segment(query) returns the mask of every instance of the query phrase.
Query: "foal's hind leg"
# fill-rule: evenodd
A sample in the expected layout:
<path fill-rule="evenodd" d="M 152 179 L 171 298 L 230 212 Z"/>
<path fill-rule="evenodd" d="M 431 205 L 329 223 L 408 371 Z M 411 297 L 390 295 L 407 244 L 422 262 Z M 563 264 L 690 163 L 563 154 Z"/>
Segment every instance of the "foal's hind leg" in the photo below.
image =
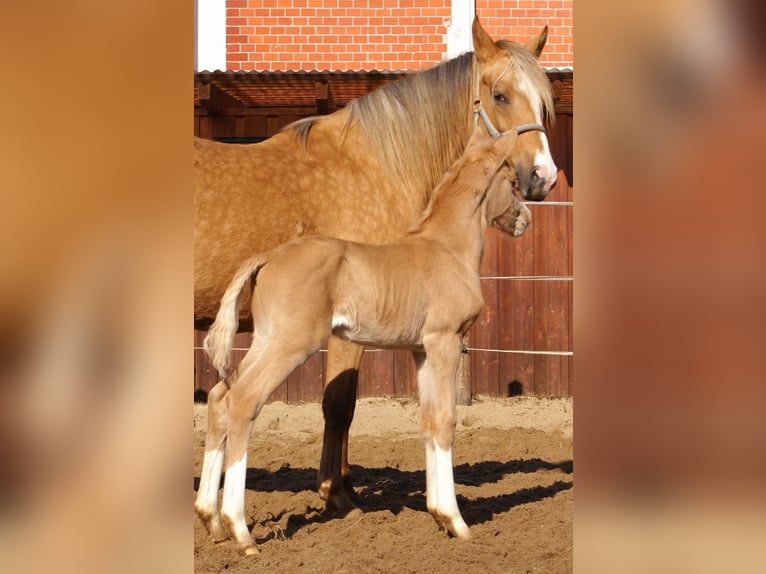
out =
<path fill-rule="evenodd" d="M 424 339 L 425 355 L 421 353 L 414 354 L 418 370 L 418 383 L 422 416 L 422 424 L 426 453 L 426 496 L 427 508 L 439 526 L 459 538 L 468 539 L 472 533 L 460 514 L 455 494 L 452 457 L 456 420 L 456 377 L 460 355 L 461 339 L 459 335 L 429 335 Z"/>
<path fill-rule="evenodd" d="M 279 341 L 271 340 L 261 352 L 249 351 L 238 368 L 239 376 L 232 384 L 226 396 L 228 415 L 226 450 L 226 470 L 221 511 L 222 521 L 235 541 L 239 550 L 245 554 L 258 554 L 257 549 L 246 524 L 244 498 L 248 442 L 255 419 L 269 396 L 290 373 L 322 346 L 322 337 L 312 337 L 305 334 L 294 334 Z"/>
<path fill-rule="evenodd" d="M 215 385 L 208 395 L 208 425 L 205 443 L 205 450 L 195 507 L 197 513 L 216 542 L 228 539 L 228 533 L 222 524 L 218 508 L 218 493 L 224 458 L 224 449 L 226 438 L 227 414 L 225 397 L 228 390 L 228 385 L 222 381 Z"/>
<path fill-rule="evenodd" d="M 348 435 L 355 409 L 358 381 L 358 370 L 364 347 L 332 337 L 328 342 L 328 352 L 326 372 L 326 381 L 322 405 L 325 423 L 323 446 L 317 481 L 318 491 L 328 508 L 343 516 L 355 515 L 360 512 L 358 508 L 352 501 L 351 497 L 354 493 L 348 469 Z"/>

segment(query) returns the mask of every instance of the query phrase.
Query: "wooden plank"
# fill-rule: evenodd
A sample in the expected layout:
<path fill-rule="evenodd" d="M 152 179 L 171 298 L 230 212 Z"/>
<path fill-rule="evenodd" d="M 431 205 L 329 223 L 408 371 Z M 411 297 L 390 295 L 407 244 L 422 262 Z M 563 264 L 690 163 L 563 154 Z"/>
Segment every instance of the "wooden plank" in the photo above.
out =
<path fill-rule="evenodd" d="M 363 355 L 360 363 L 358 379 L 357 398 L 373 397 L 372 390 L 374 387 L 374 375 L 372 363 L 373 361 L 373 352 L 365 351 Z"/>
<path fill-rule="evenodd" d="M 286 390 L 286 395 L 285 402 L 292 404 L 301 404 L 301 391 L 303 383 L 303 374 L 301 368 L 299 367 L 289 374 L 283 384 Z"/>
<path fill-rule="evenodd" d="M 301 404 L 309 402 L 315 402 L 321 400 L 323 389 L 324 363 L 323 353 L 317 352 L 288 376 L 287 383 L 287 401 L 291 404 Z"/>
<path fill-rule="evenodd" d="M 530 350 L 534 348 L 534 289 L 532 280 L 499 280 L 498 288 L 499 310 L 499 345 L 502 350 Z M 534 389 L 534 360 L 532 355 L 512 353 L 500 353 L 499 358 L 499 372 L 497 396 L 509 396 L 532 393 Z M 527 231 L 521 238 L 513 238 L 504 234 L 500 234 L 499 251 L 499 276 L 533 276 L 533 265 L 534 245 L 532 228 Z"/>
<path fill-rule="evenodd" d="M 548 138 L 552 156 L 558 168 L 564 172 L 564 176 L 568 181 L 570 185 L 573 180 L 573 155 L 572 151 L 573 129 L 572 115 L 564 113 L 556 113 L 556 123 L 548 130 Z"/>
<path fill-rule="evenodd" d="M 280 385 L 270 396 L 267 400 L 267 404 L 273 402 L 277 401 L 284 402 L 288 402 L 287 395 L 287 381 L 283 381 Z"/>
<path fill-rule="evenodd" d="M 199 126 L 198 137 L 208 139 L 213 139 L 213 123 L 212 118 L 208 117 L 199 117 Z"/>
<path fill-rule="evenodd" d="M 241 115 L 236 115 L 238 116 L 234 116 L 234 131 L 235 137 L 245 137 L 249 134 L 246 133 L 246 126 L 245 117 Z"/>
<path fill-rule="evenodd" d="M 396 351 L 394 354 L 393 377 L 393 396 L 401 398 L 415 398 L 418 396 L 417 383 L 417 375 L 413 357 L 411 352 L 407 351 Z"/>
<path fill-rule="evenodd" d="M 212 116 L 209 118 L 212 122 L 212 137 L 216 138 L 235 137 L 235 126 L 234 128 L 235 118 L 232 116 Z"/>
<path fill-rule="evenodd" d="M 263 138 L 268 137 L 267 131 L 266 118 L 265 116 L 245 116 L 245 137 L 261 137 Z"/>
<path fill-rule="evenodd" d="M 488 281 L 484 280 L 481 283 L 485 304 L 483 310 L 470 332 L 470 346 L 477 349 L 498 349 L 497 315 L 498 311 L 498 292 L 497 281 L 493 280 Z M 472 395 L 483 394 L 493 395 L 496 391 L 498 376 L 498 353 L 490 351 L 473 351 L 471 358 L 471 377 L 470 381 Z M 494 230 L 487 230 L 484 253 L 480 267 L 480 276 L 485 277 L 495 277 L 498 273 L 498 233 Z"/>
<path fill-rule="evenodd" d="M 569 250 L 568 257 L 568 274 L 574 278 L 573 236 L 574 226 L 574 207 L 567 208 L 568 224 L 568 246 Z M 575 286 L 573 281 L 569 291 L 569 300 L 568 329 L 569 343 L 568 350 L 574 351 L 574 294 Z M 573 396 L 574 390 L 574 356 L 568 358 L 568 367 L 569 377 L 567 389 L 567 396 Z M 569 201 L 574 201 L 573 188 L 568 185 L 568 195 Z"/>
<path fill-rule="evenodd" d="M 373 387 L 370 397 L 389 397 L 393 396 L 394 389 L 393 384 L 393 378 L 394 362 L 393 351 L 387 350 L 381 350 L 372 352 Z"/>
<path fill-rule="evenodd" d="M 282 125 L 280 116 L 275 115 L 271 116 L 267 116 L 266 121 L 266 131 L 267 137 L 271 137 L 275 134 L 281 129 Z"/>
<path fill-rule="evenodd" d="M 469 406 L 472 401 L 471 366 L 471 354 L 467 352 L 461 352 L 456 380 L 456 404 Z M 465 348 L 470 347 L 470 337 L 467 335 L 463 337 L 462 346 Z"/>
<path fill-rule="evenodd" d="M 571 283 L 567 281 L 536 281 L 534 287 L 535 321 L 535 351 L 563 351 L 569 349 L 569 306 Z M 534 241 L 534 274 L 542 276 L 567 276 L 569 272 L 568 217 L 569 206 L 547 206 L 541 205 L 535 207 L 534 219 L 541 224 L 535 226 Z M 535 394 L 546 396 L 559 396 L 565 393 L 569 380 L 569 362 L 567 357 L 535 355 Z M 567 201 L 568 191 L 565 179 L 560 172 L 557 184 L 549 196 L 554 201 Z"/>
<path fill-rule="evenodd" d="M 312 106 L 273 106 L 271 107 L 257 107 L 227 108 L 219 110 L 213 113 L 208 111 L 203 108 L 195 108 L 195 114 L 202 116 L 208 115 L 217 117 L 230 116 L 259 116 L 263 117 L 272 116 L 283 116 L 306 117 L 316 115 L 316 107 Z"/>
<path fill-rule="evenodd" d="M 283 128 L 292 123 L 302 118 L 303 117 L 296 114 L 285 114 L 278 116 L 278 122 L 279 130 L 283 129 Z"/>

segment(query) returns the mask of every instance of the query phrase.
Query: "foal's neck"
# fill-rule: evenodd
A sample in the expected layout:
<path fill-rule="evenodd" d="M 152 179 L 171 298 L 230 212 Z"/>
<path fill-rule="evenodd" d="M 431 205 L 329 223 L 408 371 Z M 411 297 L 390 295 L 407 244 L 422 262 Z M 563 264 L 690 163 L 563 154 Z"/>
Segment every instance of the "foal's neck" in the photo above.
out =
<path fill-rule="evenodd" d="M 499 169 L 497 158 L 491 156 L 477 159 L 462 160 L 448 172 L 434 191 L 433 195 L 420 221 L 411 231 L 412 235 L 423 237 L 441 244 L 471 268 L 478 270 L 483 250 L 487 223 L 484 211 L 486 194 Z"/>

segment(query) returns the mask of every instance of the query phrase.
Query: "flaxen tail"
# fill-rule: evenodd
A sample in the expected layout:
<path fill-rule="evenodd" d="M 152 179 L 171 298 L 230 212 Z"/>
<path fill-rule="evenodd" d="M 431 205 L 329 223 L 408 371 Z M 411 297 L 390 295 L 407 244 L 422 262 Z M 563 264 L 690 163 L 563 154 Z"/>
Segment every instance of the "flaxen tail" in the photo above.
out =
<path fill-rule="evenodd" d="M 222 297 L 220 307 L 215 320 L 204 339 L 203 346 L 205 352 L 215 368 L 218 372 L 221 379 L 225 379 L 230 362 L 233 339 L 238 327 L 238 318 L 240 294 L 244 286 L 254 274 L 255 274 L 267 263 L 268 257 L 265 253 L 246 260 L 237 271 Z"/>

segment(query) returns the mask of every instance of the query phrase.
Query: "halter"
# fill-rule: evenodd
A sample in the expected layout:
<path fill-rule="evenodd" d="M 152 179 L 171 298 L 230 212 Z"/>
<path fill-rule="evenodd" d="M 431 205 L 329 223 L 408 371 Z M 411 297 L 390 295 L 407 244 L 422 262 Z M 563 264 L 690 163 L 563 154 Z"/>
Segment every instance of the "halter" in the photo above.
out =
<path fill-rule="evenodd" d="M 500 133 L 494 126 L 484 110 L 480 95 L 480 73 L 478 60 L 475 60 L 474 97 L 473 102 L 474 126 L 478 123 L 480 117 L 491 136 L 496 138 L 501 136 L 507 132 Z M 547 133 L 543 125 L 534 123 L 520 125 L 515 128 L 518 135 L 531 131 L 540 131 L 547 136 Z"/>

